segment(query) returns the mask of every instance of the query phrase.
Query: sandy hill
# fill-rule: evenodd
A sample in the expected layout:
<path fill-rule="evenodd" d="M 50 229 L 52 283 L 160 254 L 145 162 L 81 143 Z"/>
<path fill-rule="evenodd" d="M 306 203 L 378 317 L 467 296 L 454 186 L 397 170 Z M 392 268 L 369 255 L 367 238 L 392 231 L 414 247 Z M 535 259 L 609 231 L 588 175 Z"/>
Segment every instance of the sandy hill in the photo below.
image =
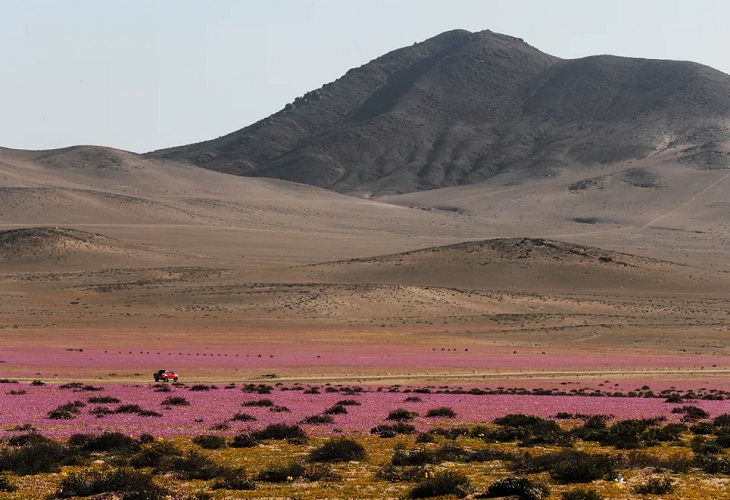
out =
<path fill-rule="evenodd" d="M 186 260 L 184 256 L 118 240 L 97 234 L 65 228 L 51 227 L 35 227 L 0 231 L 0 261 L 5 272 L 12 270 L 26 270 L 91 269 L 110 267 L 143 267 L 177 262 L 182 264 Z"/>
<path fill-rule="evenodd" d="M 667 294 L 706 291 L 718 294 L 730 291 L 730 282 L 725 275 L 712 275 L 694 267 L 586 246 L 538 238 L 506 238 L 462 243 L 364 259 L 354 259 L 305 267 L 309 279 L 343 283 L 372 283 L 512 291 L 523 290 L 556 293 L 608 292 L 621 294 L 628 293 L 658 292 Z"/>
<path fill-rule="evenodd" d="M 394 194 L 477 183 L 501 174 L 521 173 L 521 180 L 554 176 L 589 165 L 622 162 L 672 150 L 677 160 L 696 169 L 727 168 L 730 158 L 725 144 L 730 136 L 730 76 L 696 63 L 603 56 L 564 60 L 544 53 L 516 38 L 487 31 L 475 33 L 460 30 L 444 33 L 423 42 L 388 53 L 299 98 L 266 119 L 215 140 L 149 153 L 150 158 L 180 159 L 210 169 L 247 176 L 274 177 L 365 196 Z"/>

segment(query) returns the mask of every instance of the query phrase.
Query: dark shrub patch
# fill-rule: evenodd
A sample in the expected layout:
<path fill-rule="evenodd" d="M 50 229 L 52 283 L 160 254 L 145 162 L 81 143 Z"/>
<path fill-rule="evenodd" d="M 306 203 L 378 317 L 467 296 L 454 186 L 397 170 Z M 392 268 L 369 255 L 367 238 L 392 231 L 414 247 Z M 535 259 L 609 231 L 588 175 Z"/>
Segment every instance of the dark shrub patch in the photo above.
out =
<path fill-rule="evenodd" d="M 280 413 L 288 413 L 291 411 L 288 407 L 276 405 L 269 408 L 270 413 L 271 412 Z"/>
<path fill-rule="evenodd" d="M 137 414 L 142 417 L 160 417 L 164 416 L 160 413 L 152 410 L 142 410 L 137 413 Z"/>
<path fill-rule="evenodd" d="M 366 460 L 366 449 L 356 441 L 348 438 L 336 438 L 328 441 L 311 451 L 308 456 L 309 460 L 315 462 L 328 462 L 359 461 Z"/>
<path fill-rule="evenodd" d="M 23 395 L 27 394 L 27 391 L 23 390 L 12 390 L 7 393 L 10 395 L 14 395 L 18 396 L 19 395 Z"/>
<path fill-rule="evenodd" d="M 415 485 L 409 493 L 409 498 L 427 498 L 446 495 L 454 495 L 460 498 L 464 497 L 470 493 L 472 488 L 468 479 L 464 474 L 453 471 L 440 471 L 435 473 L 429 473 L 427 478 L 425 478 Z"/>
<path fill-rule="evenodd" d="M 33 443 L 14 449 L 5 449 L 0 452 L 0 471 L 9 471 L 19 475 L 31 475 L 50 472 L 58 472 L 60 466 L 66 463 L 69 459 L 70 455 L 67 449 L 61 445 L 51 440 L 48 440 L 43 442 Z"/>
<path fill-rule="evenodd" d="M 98 406 L 100 407 L 91 408 L 93 409 L 89 410 L 89 414 L 93 415 L 98 418 L 102 418 L 108 415 L 116 413 L 114 411 L 114 410 L 104 406 Z"/>
<path fill-rule="evenodd" d="M 135 404 L 126 404 L 118 406 L 115 410 L 115 413 L 122 414 L 137 414 L 142 411 L 145 411 L 139 405 Z"/>
<path fill-rule="evenodd" d="M 197 384 L 190 387 L 189 390 L 194 392 L 196 391 L 200 392 L 201 391 L 209 391 L 211 390 L 211 386 L 206 385 L 202 384 Z"/>
<path fill-rule="evenodd" d="M 90 397 L 86 400 L 92 404 L 113 404 L 120 403 L 120 400 L 118 398 L 110 396 L 97 396 L 95 397 Z"/>
<path fill-rule="evenodd" d="M 13 446 L 26 446 L 32 444 L 44 443 L 51 442 L 51 440 L 40 434 L 34 433 L 29 433 L 11 437 L 8 441 L 8 445 Z"/>
<path fill-rule="evenodd" d="M 306 432 L 298 425 L 292 425 L 277 423 L 267 425 L 264 429 L 252 433 L 252 436 L 260 440 L 268 439 L 281 440 L 306 438 Z"/>
<path fill-rule="evenodd" d="M 389 425 L 379 425 L 371 429 L 371 434 L 378 434 L 382 438 L 389 438 L 394 437 L 401 434 L 407 435 L 412 434 L 416 432 L 416 427 L 410 424 L 400 423 Z"/>
<path fill-rule="evenodd" d="M 180 396 L 169 396 L 162 401 L 160 405 L 167 406 L 189 406 L 190 404 L 188 400 L 184 397 Z"/>
<path fill-rule="evenodd" d="M 608 455 L 598 454 L 592 454 L 580 451 L 567 450 L 535 456 L 527 452 L 515 458 L 510 467 L 517 472 L 524 473 L 531 473 L 548 472 L 554 480 L 566 483 L 583 483 L 607 477 L 614 473 L 617 465 L 616 460 Z"/>
<path fill-rule="evenodd" d="M 527 478 L 517 477 L 507 477 L 497 481 L 489 486 L 486 493 L 478 496 L 482 498 L 492 498 L 499 497 L 516 496 L 524 500 L 540 500 L 549 497 L 549 488 L 545 485 Z"/>
<path fill-rule="evenodd" d="M 344 406 L 340 405 L 335 405 L 330 408 L 324 411 L 324 414 L 328 415 L 341 414 L 347 414 L 348 412 L 346 408 Z"/>
<path fill-rule="evenodd" d="M 318 425 L 330 424 L 334 423 L 334 418 L 329 415 L 313 415 L 304 418 L 299 422 L 303 424 Z"/>
<path fill-rule="evenodd" d="M 31 383 L 32 386 L 44 386 L 46 385 L 43 381 L 39 380 L 33 380 Z"/>
<path fill-rule="evenodd" d="M 219 475 L 214 482 L 212 486 L 213 489 L 244 490 L 251 490 L 255 489 L 255 482 L 246 473 L 245 469 L 232 467 L 224 467 L 219 471 Z"/>
<path fill-rule="evenodd" d="M 238 448 L 247 448 L 257 446 L 260 442 L 259 440 L 250 434 L 246 433 L 242 433 L 234 436 L 232 444 L 231 442 L 231 447 Z"/>
<path fill-rule="evenodd" d="M 174 458 L 183 456 L 183 451 L 174 444 L 168 441 L 157 441 L 145 446 L 141 451 L 130 459 L 130 465 L 137 467 L 151 467 L 162 470 L 171 468 L 169 465 Z"/>
<path fill-rule="evenodd" d="M 644 483 L 633 489 L 635 493 L 644 495 L 647 494 L 661 495 L 671 493 L 674 488 L 671 478 L 667 476 L 663 476 L 661 477 L 654 477 L 650 478 Z"/>
<path fill-rule="evenodd" d="M 58 389 L 81 389 L 84 385 L 83 383 L 79 382 L 73 382 L 64 384 L 58 386 Z"/>
<path fill-rule="evenodd" d="M 63 479 L 55 496 L 59 498 L 67 498 L 81 496 L 89 496 L 109 492 L 124 492 L 124 498 L 137 498 L 154 499 L 163 498 L 167 492 L 153 483 L 151 474 L 133 469 L 124 468 L 111 470 L 94 470 L 87 472 L 73 473 Z"/>
<path fill-rule="evenodd" d="M 562 500 L 602 500 L 603 498 L 596 490 L 584 488 L 578 488 L 569 491 L 562 494 Z"/>
<path fill-rule="evenodd" d="M 708 418 L 710 416 L 709 413 L 698 407 L 690 405 L 686 405 L 681 407 L 672 409 L 672 413 L 679 414 L 683 414 L 682 421 L 685 422 L 695 422 L 699 420 Z"/>
<path fill-rule="evenodd" d="M 412 420 L 419 415 L 415 412 L 412 412 L 405 409 L 400 408 L 390 411 L 386 419 L 389 420 L 399 421 L 399 422 Z"/>
<path fill-rule="evenodd" d="M 198 435 L 192 439 L 192 442 L 198 446 L 205 449 L 219 449 L 225 447 L 226 443 L 226 439 L 224 437 L 215 435 Z"/>
<path fill-rule="evenodd" d="M 78 446 L 88 451 L 99 452 L 106 451 L 104 452 L 125 453 L 135 453 L 139 451 L 140 447 L 139 443 L 135 439 L 118 432 L 113 432 L 109 433 L 104 433 L 97 436 L 89 436 L 79 439 L 80 443 Z"/>
<path fill-rule="evenodd" d="M 452 418 L 456 418 L 456 412 L 452 408 L 444 406 L 427 410 L 426 417 L 431 418 L 439 417 Z"/>
<path fill-rule="evenodd" d="M 339 406 L 361 406 L 361 403 L 356 400 L 352 399 L 345 399 L 339 401 L 334 405 Z"/>
<path fill-rule="evenodd" d="M 306 469 L 305 469 L 304 465 L 296 461 L 294 461 L 285 466 L 266 469 L 259 472 L 257 479 L 260 481 L 276 483 L 284 482 L 303 477 Z"/>
<path fill-rule="evenodd" d="M 714 426 L 723 428 L 724 427 L 730 427 L 730 414 L 725 413 L 718 416 L 713 420 L 713 424 Z M 696 424 L 699 425 L 701 424 Z"/>
<path fill-rule="evenodd" d="M 246 413 L 238 412 L 230 419 L 233 421 L 255 421 L 258 419 L 252 415 Z"/>
<path fill-rule="evenodd" d="M 193 450 L 183 457 L 175 457 L 169 461 L 163 461 L 162 465 L 169 464 L 170 469 L 177 472 L 179 476 L 185 479 L 194 479 L 209 480 L 217 477 L 221 469 L 217 464 L 206 455 L 195 450 Z"/>
<path fill-rule="evenodd" d="M 154 390 L 156 392 L 172 392 L 172 389 L 167 385 L 162 384 L 158 384 L 153 387 L 155 387 Z"/>
<path fill-rule="evenodd" d="M 400 466 L 386 465 L 379 470 L 376 474 L 376 478 L 384 481 L 395 482 L 416 482 L 425 478 L 431 470 L 425 467 L 404 467 Z"/>
<path fill-rule="evenodd" d="M 50 411 L 47 415 L 47 418 L 52 419 L 61 419 L 65 420 L 77 418 L 75 417 L 82 412 L 79 410 L 87 405 L 80 401 L 74 401 L 59 406 L 55 409 Z"/>
<path fill-rule="evenodd" d="M 0 492 L 12 493 L 18 489 L 13 482 L 5 475 L 0 475 Z"/>
<path fill-rule="evenodd" d="M 269 399 L 258 399 L 260 400 L 255 400 L 242 403 L 242 406 L 247 407 L 271 407 L 275 406 L 273 401 Z"/>
<path fill-rule="evenodd" d="M 147 444 L 152 443 L 156 440 L 155 439 L 151 434 L 143 433 L 145 434 L 141 434 L 138 440 L 141 444 Z"/>
<path fill-rule="evenodd" d="M 707 422 L 701 422 L 694 424 L 690 427 L 690 431 L 698 435 L 707 435 L 712 434 L 716 431 L 716 427 L 714 425 Z"/>
<path fill-rule="evenodd" d="M 422 402 L 422 398 L 421 398 L 417 396 L 409 396 L 403 401 L 406 402 Z"/>

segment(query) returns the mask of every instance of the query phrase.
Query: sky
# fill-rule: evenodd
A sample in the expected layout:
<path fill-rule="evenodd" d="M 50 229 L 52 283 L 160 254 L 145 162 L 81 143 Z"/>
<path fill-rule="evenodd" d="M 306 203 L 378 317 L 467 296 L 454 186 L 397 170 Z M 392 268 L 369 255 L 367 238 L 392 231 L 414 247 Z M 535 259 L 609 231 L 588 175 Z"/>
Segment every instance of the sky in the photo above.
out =
<path fill-rule="evenodd" d="M 730 2 L 719 0 L 611 0 L 198 0 L 0 0 L 0 146 L 21 149 L 49 149 L 81 144 L 103 145 L 140 153 L 210 139 L 230 133 L 278 111 L 294 99 L 387 52 L 418 42 L 452 29 L 489 30 L 518 37 L 542 51 L 565 59 L 600 54 L 696 61 L 730 74 L 730 28 Z"/>

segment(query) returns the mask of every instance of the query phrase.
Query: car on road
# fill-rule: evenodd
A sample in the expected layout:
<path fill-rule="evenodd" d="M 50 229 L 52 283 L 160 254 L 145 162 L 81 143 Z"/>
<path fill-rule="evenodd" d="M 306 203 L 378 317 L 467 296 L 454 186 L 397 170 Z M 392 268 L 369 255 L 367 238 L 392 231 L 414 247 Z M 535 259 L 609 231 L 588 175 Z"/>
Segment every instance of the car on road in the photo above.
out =
<path fill-rule="evenodd" d="M 172 371 L 163 369 L 161 369 L 153 374 L 155 382 L 161 382 L 159 381 L 167 382 L 171 381 L 178 382 L 178 375 Z"/>

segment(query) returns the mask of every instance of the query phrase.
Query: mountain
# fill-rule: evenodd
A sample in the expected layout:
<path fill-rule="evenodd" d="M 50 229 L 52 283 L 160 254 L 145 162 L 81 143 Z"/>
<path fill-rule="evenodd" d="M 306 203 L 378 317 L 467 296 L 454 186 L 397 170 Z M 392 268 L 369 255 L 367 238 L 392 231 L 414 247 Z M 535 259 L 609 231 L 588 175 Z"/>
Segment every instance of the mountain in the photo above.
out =
<path fill-rule="evenodd" d="M 567 61 L 544 53 L 517 38 L 487 31 L 475 33 L 461 30 L 447 32 L 412 46 L 398 49 L 346 73 L 341 78 L 294 100 L 278 113 L 238 131 L 210 141 L 148 153 L 148 157 L 181 160 L 213 170 L 245 176 L 272 177 L 364 196 L 380 196 L 477 183 L 504 174 L 525 173 L 529 178 L 551 177 L 589 165 L 626 161 L 672 151 L 673 159 L 692 168 L 712 169 L 729 167 L 730 76 L 711 68 L 690 62 L 639 59 L 602 55 Z"/>

